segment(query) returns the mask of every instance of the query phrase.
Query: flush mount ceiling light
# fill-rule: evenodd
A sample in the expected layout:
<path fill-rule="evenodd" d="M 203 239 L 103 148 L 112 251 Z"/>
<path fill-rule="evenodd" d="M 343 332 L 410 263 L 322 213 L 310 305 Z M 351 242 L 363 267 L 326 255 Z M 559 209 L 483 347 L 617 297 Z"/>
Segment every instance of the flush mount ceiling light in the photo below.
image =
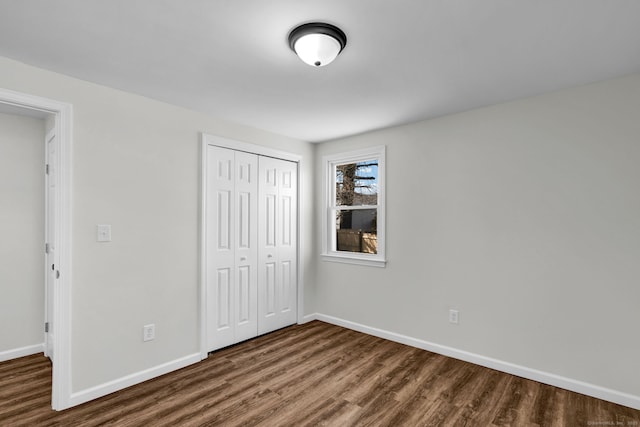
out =
<path fill-rule="evenodd" d="M 346 45 L 347 39 L 345 33 L 337 27 L 330 24 L 318 22 L 314 22 L 301 25 L 291 31 L 288 38 L 290 48 L 299 56 L 301 60 L 310 65 L 317 67 L 324 66 L 332 62 L 343 49 Z"/>

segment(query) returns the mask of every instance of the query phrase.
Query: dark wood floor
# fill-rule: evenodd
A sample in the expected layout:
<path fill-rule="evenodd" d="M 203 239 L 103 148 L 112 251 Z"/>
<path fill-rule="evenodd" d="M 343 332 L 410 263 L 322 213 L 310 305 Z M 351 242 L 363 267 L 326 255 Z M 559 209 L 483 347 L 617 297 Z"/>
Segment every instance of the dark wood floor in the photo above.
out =
<path fill-rule="evenodd" d="M 251 426 L 383 426 L 451 425 L 456 426 L 640 426 L 640 411 L 585 396 L 320 322 L 316 321 L 303 325 L 293 326 L 211 354 L 207 360 L 175 372 L 62 412 L 50 410 L 51 369 L 47 359 L 40 354 L 11 361 L 0 363 L 0 426 Z"/>

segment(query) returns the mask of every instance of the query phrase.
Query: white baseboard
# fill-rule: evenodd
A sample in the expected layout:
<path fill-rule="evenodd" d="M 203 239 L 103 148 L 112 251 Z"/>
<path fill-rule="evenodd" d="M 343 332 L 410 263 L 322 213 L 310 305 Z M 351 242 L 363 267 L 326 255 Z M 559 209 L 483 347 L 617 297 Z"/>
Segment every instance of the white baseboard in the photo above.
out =
<path fill-rule="evenodd" d="M 3 351 L 0 351 L 0 362 L 1 362 L 18 358 L 44 352 L 44 342 L 39 344 Z"/>
<path fill-rule="evenodd" d="M 114 392 L 168 373 L 182 368 L 201 361 L 201 354 L 198 352 L 145 370 L 96 386 L 78 392 L 72 393 L 70 398 L 69 407 L 75 406 L 106 395 Z"/>
<path fill-rule="evenodd" d="M 532 380 L 601 399 L 636 409 L 640 409 L 640 397 L 626 393 L 554 374 L 545 372 L 461 350 L 384 330 L 319 313 L 304 316 L 305 323 L 314 320 L 318 320 L 389 340 L 436 353 Z"/>
<path fill-rule="evenodd" d="M 307 323 L 311 321 L 319 319 L 317 318 L 318 314 L 316 313 L 312 313 L 314 314 L 311 314 L 303 316 L 301 324 Z M 326 322 L 329 323 L 331 322 Z"/>

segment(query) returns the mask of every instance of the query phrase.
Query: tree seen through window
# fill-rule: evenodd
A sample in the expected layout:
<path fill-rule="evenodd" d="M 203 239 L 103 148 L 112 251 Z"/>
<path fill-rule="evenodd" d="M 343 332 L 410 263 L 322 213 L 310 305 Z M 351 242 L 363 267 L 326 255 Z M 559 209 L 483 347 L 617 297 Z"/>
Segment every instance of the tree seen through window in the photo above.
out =
<path fill-rule="evenodd" d="M 336 165 L 336 186 L 335 199 L 336 211 L 337 251 L 345 251 L 377 254 L 378 170 L 378 159 L 364 161 Z"/>

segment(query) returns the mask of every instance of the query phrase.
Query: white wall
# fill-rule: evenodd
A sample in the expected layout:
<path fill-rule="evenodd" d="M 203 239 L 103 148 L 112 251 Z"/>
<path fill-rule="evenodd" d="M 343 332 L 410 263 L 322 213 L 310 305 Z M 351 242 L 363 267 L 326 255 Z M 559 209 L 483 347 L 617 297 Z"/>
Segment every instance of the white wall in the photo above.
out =
<path fill-rule="evenodd" d="M 44 337 L 43 328 L 44 322 L 44 149 L 45 129 L 44 120 L 16 115 L 0 113 L 0 207 L 0 310 L 0 353 L 43 344 Z"/>
<path fill-rule="evenodd" d="M 212 118 L 205 115 L 145 98 L 32 67 L 0 57 L 0 87 L 71 103 L 74 109 L 73 170 L 73 190 L 72 389 L 75 393 L 199 352 L 198 293 L 199 180 L 200 150 L 199 131 L 300 154 L 303 159 L 303 193 L 312 193 L 312 148 L 310 144 Z M 302 234 L 306 257 L 301 260 L 305 273 L 305 284 L 312 289 L 312 225 L 308 220 Z M 112 224 L 112 243 L 96 243 L 96 224 Z M 156 340 L 146 343 L 142 341 L 142 325 L 156 323 Z M 302 217 L 311 217 L 313 199 L 306 196 L 303 200 Z"/>
<path fill-rule="evenodd" d="M 335 141 L 316 147 L 316 166 L 320 171 L 322 155 L 372 146 L 387 145 L 387 269 L 322 262 L 317 267 L 316 309 L 324 314 L 619 391 L 640 397 L 640 341 L 637 337 L 640 320 L 640 74 L 624 78 Z M 460 325 L 448 324 L 448 308 L 460 310 Z M 316 184 L 316 212 L 322 211 L 321 180 Z M 316 219 L 319 240 L 321 219 Z"/>

